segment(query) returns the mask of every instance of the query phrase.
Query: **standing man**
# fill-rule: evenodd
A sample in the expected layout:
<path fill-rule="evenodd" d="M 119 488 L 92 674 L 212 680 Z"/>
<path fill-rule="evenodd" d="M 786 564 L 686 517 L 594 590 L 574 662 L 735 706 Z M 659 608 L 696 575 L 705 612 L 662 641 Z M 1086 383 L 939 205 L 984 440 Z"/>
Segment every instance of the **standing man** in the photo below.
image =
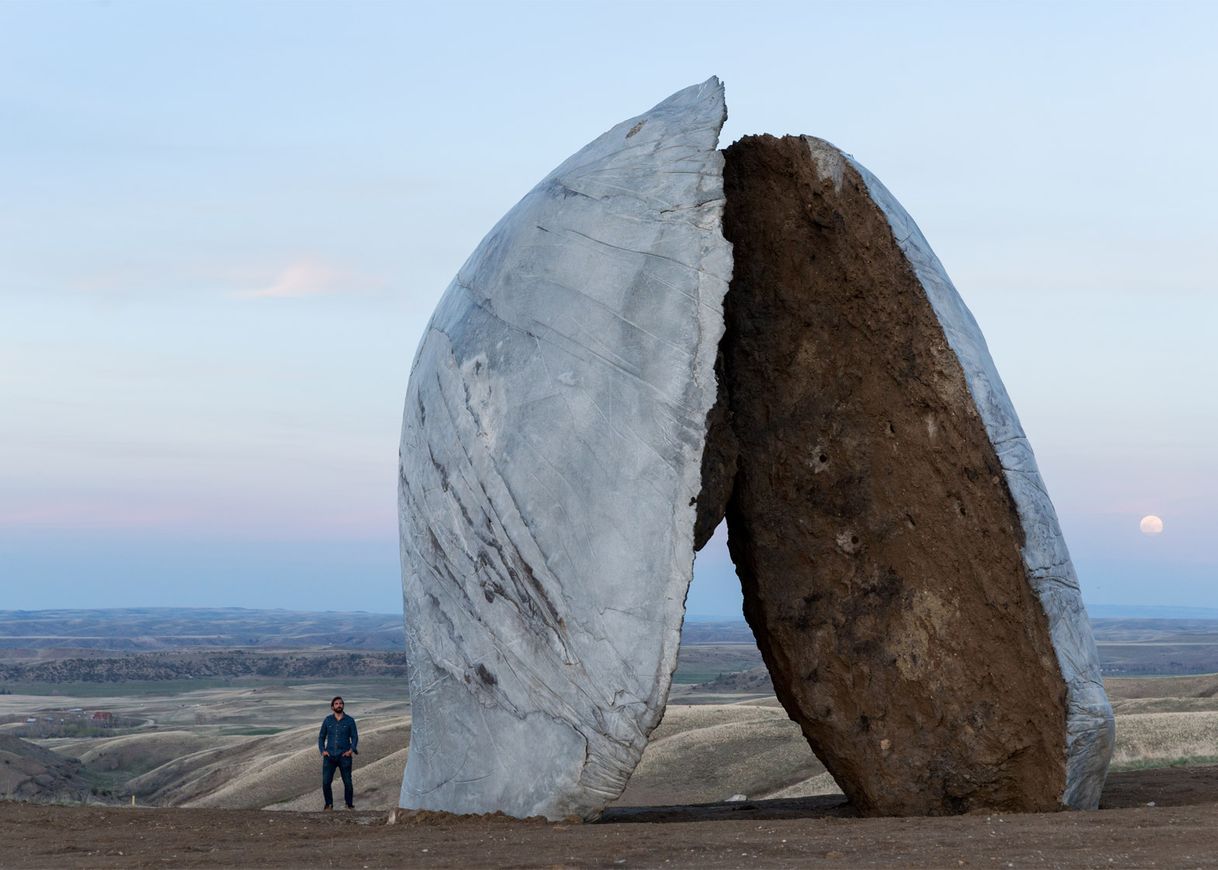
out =
<path fill-rule="evenodd" d="M 355 720 L 344 713 L 344 703 L 341 696 L 335 696 L 331 702 L 332 714 L 324 719 L 318 736 L 318 747 L 322 757 L 322 787 L 325 811 L 333 810 L 332 780 L 336 769 L 341 773 L 344 787 L 344 798 L 347 809 L 353 809 L 352 763 L 354 754 L 358 754 L 358 733 Z"/>

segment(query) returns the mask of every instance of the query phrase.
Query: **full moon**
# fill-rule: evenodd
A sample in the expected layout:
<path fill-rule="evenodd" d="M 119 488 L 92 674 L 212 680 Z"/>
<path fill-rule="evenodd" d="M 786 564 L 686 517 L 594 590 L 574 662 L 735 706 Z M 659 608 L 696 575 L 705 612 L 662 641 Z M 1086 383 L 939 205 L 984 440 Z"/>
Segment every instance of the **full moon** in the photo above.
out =
<path fill-rule="evenodd" d="M 1164 526 L 1162 519 L 1154 515 L 1147 515 L 1140 520 L 1140 529 L 1143 534 L 1151 536 L 1161 534 L 1163 530 Z"/>

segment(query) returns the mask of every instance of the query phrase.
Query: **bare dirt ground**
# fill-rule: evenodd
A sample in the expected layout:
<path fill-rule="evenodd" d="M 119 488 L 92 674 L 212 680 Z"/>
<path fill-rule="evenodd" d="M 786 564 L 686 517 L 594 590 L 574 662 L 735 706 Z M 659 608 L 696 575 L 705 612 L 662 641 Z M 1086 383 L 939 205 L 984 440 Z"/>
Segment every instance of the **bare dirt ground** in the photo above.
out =
<path fill-rule="evenodd" d="M 822 797 L 678 807 L 613 809 L 597 824 L 574 824 L 421 814 L 390 826 L 381 812 L 307 813 L 201 809 L 123 809 L 0 803 L 0 867 L 367 867 L 758 867 L 804 865 L 842 867 L 904 866 L 913 867 L 1218 867 L 1218 766 L 1148 770 L 1112 774 L 1099 812 L 888 819 L 855 819 L 840 798 Z"/>

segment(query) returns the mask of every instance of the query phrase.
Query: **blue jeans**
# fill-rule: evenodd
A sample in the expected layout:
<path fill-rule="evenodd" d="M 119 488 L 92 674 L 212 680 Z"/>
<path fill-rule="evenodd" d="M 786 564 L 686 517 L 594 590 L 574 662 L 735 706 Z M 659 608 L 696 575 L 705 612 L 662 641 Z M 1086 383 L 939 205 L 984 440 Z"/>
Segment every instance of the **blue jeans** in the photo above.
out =
<path fill-rule="evenodd" d="M 333 795 L 331 785 L 336 769 L 340 772 L 343 781 L 345 805 L 349 808 L 353 808 L 352 761 L 352 756 L 342 756 L 336 757 L 322 756 L 322 789 L 325 806 L 330 808 L 333 804 Z"/>

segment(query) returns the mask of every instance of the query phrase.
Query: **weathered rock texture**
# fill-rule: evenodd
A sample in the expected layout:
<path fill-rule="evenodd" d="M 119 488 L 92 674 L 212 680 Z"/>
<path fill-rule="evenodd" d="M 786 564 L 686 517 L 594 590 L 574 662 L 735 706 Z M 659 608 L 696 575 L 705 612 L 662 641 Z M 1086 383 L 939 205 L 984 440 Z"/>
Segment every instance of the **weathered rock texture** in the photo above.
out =
<path fill-rule="evenodd" d="M 1078 809 L 1097 808 L 1115 741 L 1114 717 L 1104 689 L 1099 657 L 1081 595 L 1079 583 L 1055 511 L 1027 439 L 976 322 L 961 299 L 931 247 L 910 216 L 877 178 L 849 157 L 846 162 L 861 178 L 891 227 L 893 236 L 917 277 L 943 329 L 947 343 L 957 357 L 974 404 L 998 459 L 1022 528 L 1021 552 L 1024 574 L 1046 616 L 1060 676 L 1066 687 L 1067 716 L 1065 742 L 1066 785 L 1060 799 L 1065 806 Z M 806 136 L 814 161 L 832 166 L 835 147 Z"/>
<path fill-rule="evenodd" d="M 717 397 L 713 368 L 722 331 L 722 300 L 730 273 L 730 249 L 721 234 L 723 156 L 715 148 L 725 112 L 721 85 L 712 78 L 617 126 L 560 166 L 505 216 L 469 259 L 443 298 L 418 352 L 407 393 L 401 449 L 400 511 L 407 641 L 413 711 L 412 745 L 401 794 L 402 807 L 557 817 L 594 814 L 621 792 L 663 710 L 675 664 L 686 592 L 692 575 L 694 518 L 707 413 Z"/>
<path fill-rule="evenodd" d="M 725 513 L 749 618 L 783 704 L 844 789 L 865 812 L 901 814 L 1096 806 L 1111 749 L 1112 721 L 1076 579 L 1032 456 L 977 328 L 913 221 L 871 174 L 827 144 L 811 138 L 750 137 L 728 150 L 724 212 L 724 158 L 714 147 L 725 113 L 721 86 L 713 78 L 610 130 L 547 177 L 493 229 L 448 288 L 419 350 L 408 390 L 402 435 L 400 509 L 413 732 L 401 806 L 459 812 L 592 816 L 621 792 L 661 714 L 670 684 L 693 556 Z"/>
<path fill-rule="evenodd" d="M 977 329 L 916 228 L 887 192 L 831 145 L 809 137 L 748 137 L 727 149 L 725 233 L 734 246 L 735 272 L 727 302 L 723 396 L 715 415 L 730 417 L 739 463 L 727 512 L 731 553 L 745 588 L 745 607 L 780 698 L 836 779 L 860 810 L 878 814 L 935 814 L 973 809 L 1049 810 L 1066 801 L 1094 807 L 1103 779 L 1087 769 L 1095 749 L 1088 741 L 1109 739 L 1110 720 L 1075 578 L 1025 440 Z M 1077 769 L 1067 770 L 1067 717 L 1070 700 L 1084 705 L 1075 715 Z M 721 463 L 708 468 L 708 492 L 722 492 Z"/>

